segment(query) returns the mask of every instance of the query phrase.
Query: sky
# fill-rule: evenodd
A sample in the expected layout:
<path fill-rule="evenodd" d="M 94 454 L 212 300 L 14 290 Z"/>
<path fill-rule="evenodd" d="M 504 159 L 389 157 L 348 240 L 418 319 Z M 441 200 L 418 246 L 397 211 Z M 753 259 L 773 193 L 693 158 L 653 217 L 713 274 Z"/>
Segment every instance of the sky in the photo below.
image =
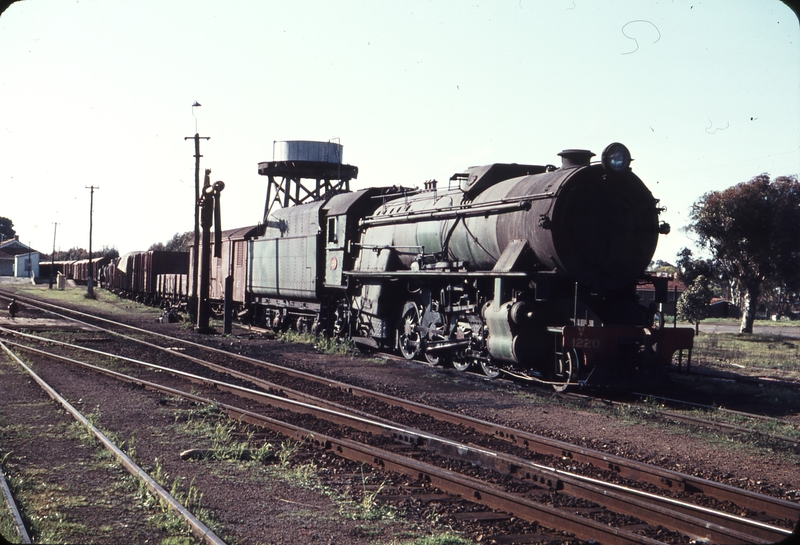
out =
<path fill-rule="evenodd" d="M 21 241 L 44 253 L 57 250 L 89 246 L 90 199 L 92 211 L 92 248 L 114 247 L 121 253 L 144 249 L 194 228 L 194 164 L 194 133 L 211 139 L 201 141 L 201 169 L 210 168 L 212 181 L 223 180 L 222 229 L 256 225 L 263 217 L 268 178 L 258 175 L 258 162 L 272 161 L 275 140 L 336 140 L 344 146 L 343 161 L 360 169 L 350 189 L 388 185 L 419 186 L 431 179 L 442 181 L 470 166 L 501 162 L 560 165 L 557 153 L 566 148 L 590 149 L 599 155 L 608 143 L 623 142 L 634 156 L 633 168 L 659 200 L 673 233 L 661 237 L 655 258 L 671 262 L 683 246 L 699 252 L 686 228 L 690 207 L 708 191 L 719 191 L 765 172 L 773 176 L 800 174 L 800 26 L 794 13 L 779 0 L 512 0 L 504 1 L 390 0 L 229 0 L 25 0 L 12 4 L 0 17 L 0 215 L 11 219 Z"/>

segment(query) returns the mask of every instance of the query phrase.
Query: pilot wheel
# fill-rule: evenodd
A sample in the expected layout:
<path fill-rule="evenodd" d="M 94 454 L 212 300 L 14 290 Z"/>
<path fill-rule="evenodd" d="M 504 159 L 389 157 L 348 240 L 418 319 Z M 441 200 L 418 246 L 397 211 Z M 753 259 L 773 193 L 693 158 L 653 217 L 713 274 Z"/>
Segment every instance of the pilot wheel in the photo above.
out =
<path fill-rule="evenodd" d="M 487 377 L 493 379 L 498 377 L 501 372 L 499 368 L 494 365 L 490 362 L 481 359 L 480 365 L 482 370 Z"/>
<path fill-rule="evenodd" d="M 578 374 L 581 356 L 578 350 L 573 348 L 565 352 L 562 356 L 555 359 L 553 371 L 552 375 L 553 387 L 557 392 L 562 392 L 568 389 L 571 384 L 573 384 Z"/>

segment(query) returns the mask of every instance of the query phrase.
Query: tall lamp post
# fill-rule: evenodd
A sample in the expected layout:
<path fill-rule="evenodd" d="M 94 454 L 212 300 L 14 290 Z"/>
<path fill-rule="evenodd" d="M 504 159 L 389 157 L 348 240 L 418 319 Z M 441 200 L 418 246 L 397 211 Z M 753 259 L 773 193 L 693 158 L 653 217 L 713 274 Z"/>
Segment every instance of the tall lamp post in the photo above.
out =
<path fill-rule="evenodd" d="M 192 106 L 192 114 L 195 119 L 196 131 L 194 137 L 185 137 L 185 140 L 193 139 L 195 146 L 195 189 L 194 212 L 194 232 L 192 262 L 192 268 L 193 274 L 191 280 L 191 288 L 189 296 L 189 303 L 188 307 L 191 315 L 197 309 L 198 295 L 198 271 L 200 231 L 199 218 L 200 192 L 200 159 L 202 156 L 200 153 L 200 139 L 210 140 L 210 137 L 201 137 L 197 131 L 197 119 L 194 113 L 194 108 L 202 105 L 196 101 Z"/>
<path fill-rule="evenodd" d="M 54 231 L 53 248 L 51 256 L 51 263 L 50 276 L 49 289 L 53 289 L 54 273 L 55 252 L 56 244 L 56 234 L 58 222 L 52 222 L 54 225 Z"/>
<path fill-rule="evenodd" d="M 85 187 L 90 189 L 90 210 L 89 233 L 89 255 L 87 288 L 87 294 L 89 298 L 94 298 L 93 289 L 93 281 L 92 258 L 92 234 L 93 200 L 93 194 L 95 189 L 99 189 L 99 187 L 91 185 Z"/>

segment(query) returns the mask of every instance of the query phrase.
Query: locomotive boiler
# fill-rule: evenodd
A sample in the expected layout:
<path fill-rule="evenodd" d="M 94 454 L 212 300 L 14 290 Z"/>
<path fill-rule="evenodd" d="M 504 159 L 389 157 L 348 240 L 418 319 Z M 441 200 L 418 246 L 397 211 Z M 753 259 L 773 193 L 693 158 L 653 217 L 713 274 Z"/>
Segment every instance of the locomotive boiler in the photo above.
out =
<path fill-rule="evenodd" d="M 675 351 L 692 349 L 692 329 L 663 328 L 657 307 L 642 307 L 636 293 L 637 282 L 654 282 L 663 302 L 667 286 L 645 274 L 660 235 L 669 232 L 669 226 L 659 221 L 659 202 L 630 168 L 631 157 L 626 147 L 616 142 L 605 149 L 600 161 L 592 162 L 593 153 L 585 150 L 563 150 L 561 167 L 550 165 L 496 164 L 471 168 L 450 178 L 445 187 L 432 180 L 421 189 L 375 188 L 338 194 L 314 202 L 279 209 L 265 218 L 263 235 L 250 240 L 248 248 L 248 297 L 256 318 L 275 327 L 291 326 L 350 338 L 364 347 L 398 350 L 405 358 L 451 364 L 460 371 L 478 365 L 489 377 L 505 373 L 553 384 L 558 390 L 573 384 L 598 384 L 625 387 L 644 378 L 657 377 L 670 366 Z"/>

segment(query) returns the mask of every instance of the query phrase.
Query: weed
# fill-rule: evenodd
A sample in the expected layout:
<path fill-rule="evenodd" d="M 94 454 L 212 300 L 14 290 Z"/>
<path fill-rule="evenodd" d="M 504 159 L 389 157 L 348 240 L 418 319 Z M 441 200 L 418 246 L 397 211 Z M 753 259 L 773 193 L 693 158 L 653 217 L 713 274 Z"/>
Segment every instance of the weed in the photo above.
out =
<path fill-rule="evenodd" d="M 266 462 L 274 457 L 273 448 L 272 444 L 265 442 L 262 446 L 257 449 L 251 451 L 250 455 L 252 459 L 261 463 L 265 463 Z"/>
<path fill-rule="evenodd" d="M 132 459 L 135 459 L 136 455 L 135 436 L 131 436 L 127 442 L 127 447 L 125 450 L 126 454 Z M 125 448 L 125 444 L 124 442 L 120 444 Z"/>
<path fill-rule="evenodd" d="M 189 411 L 187 421 L 191 422 L 197 419 L 199 419 L 204 422 L 208 418 L 218 418 L 222 415 L 222 411 L 216 403 L 208 404 L 201 405 L 196 408 Z M 179 418 L 179 411 L 176 415 L 176 419 Z M 197 393 L 193 389 L 191 393 Z"/>
<path fill-rule="evenodd" d="M 428 536 L 405 542 L 401 545 L 472 545 L 472 541 L 463 538 L 453 534 L 448 533 L 434 536 Z"/>
<path fill-rule="evenodd" d="M 68 425 L 69 431 L 69 436 L 78 440 L 83 446 L 88 447 L 95 445 L 96 439 L 90 427 L 78 421 L 74 421 Z"/>
<path fill-rule="evenodd" d="M 370 521 L 379 520 L 387 520 L 395 518 L 395 511 L 390 505 L 379 503 L 378 498 L 385 486 L 386 482 L 385 479 L 376 490 L 370 491 L 364 490 L 362 500 L 356 505 L 356 509 L 350 513 L 344 515 L 355 520 L 366 520 Z"/>
<path fill-rule="evenodd" d="M 230 444 L 232 439 L 233 424 L 227 421 L 221 420 L 214 426 L 211 438 L 213 447 L 216 450 L 222 450 Z"/>
<path fill-rule="evenodd" d="M 213 522 L 207 510 L 202 507 L 202 495 L 197 488 L 193 480 L 185 491 L 183 485 L 184 479 L 179 476 L 174 479 L 170 485 L 161 463 L 157 458 L 150 473 L 152 478 L 165 489 L 169 488 L 169 494 L 208 526 L 213 528 Z M 139 481 L 139 489 L 137 497 L 143 506 L 148 509 L 156 508 L 160 511 L 152 517 L 154 523 L 159 527 L 172 534 L 181 534 L 181 538 L 189 534 L 189 529 L 185 520 L 173 511 L 168 503 L 155 494 L 151 493 L 144 481 Z M 178 543 L 194 543 L 193 540 L 175 542 Z"/>
<path fill-rule="evenodd" d="M 5 501 L 0 500 L 0 536 L 4 536 L 8 539 L 13 539 L 19 537 L 16 524 L 10 512 L 6 507 Z"/>
<path fill-rule="evenodd" d="M 289 466 L 289 461 L 295 456 L 298 451 L 300 446 L 297 442 L 289 440 L 284 440 L 276 453 L 279 461 L 279 466 L 283 469 L 287 469 Z"/>
<path fill-rule="evenodd" d="M 279 335 L 276 339 L 281 342 L 311 345 L 318 351 L 325 354 L 338 355 L 353 355 L 355 351 L 352 341 L 343 341 L 322 335 L 316 335 L 289 330 Z"/>
<path fill-rule="evenodd" d="M 169 537 L 161 541 L 159 545 L 192 545 L 196 543 L 195 539 L 185 536 L 177 536 L 173 537 Z"/>
<path fill-rule="evenodd" d="M 320 468 L 313 462 L 308 462 L 294 467 L 288 472 L 288 475 L 293 482 L 305 488 L 317 489 L 319 485 L 319 481 L 317 475 Z"/>
<path fill-rule="evenodd" d="M 253 432 L 248 430 L 244 440 L 237 440 L 238 424 L 219 414 L 210 416 L 214 411 L 208 412 L 204 407 L 199 410 L 192 411 L 187 423 L 192 434 L 205 438 L 210 436 L 211 442 L 209 450 L 214 458 L 222 460 L 255 460 L 264 463 L 275 457 L 273 444 L 266 442 L 259 447 L 253 448 L 255 441 Z M 202 415 L 201 420 L 195 418 Z"/>
<path fill-rule="evenodd" d="M 352 355 L 356 353 L 353 341 L 351 340 L 344 341 L 334 338 L 323 336 L 318 336 L 314 346 L 320 353 L 335 355 Z"/>

